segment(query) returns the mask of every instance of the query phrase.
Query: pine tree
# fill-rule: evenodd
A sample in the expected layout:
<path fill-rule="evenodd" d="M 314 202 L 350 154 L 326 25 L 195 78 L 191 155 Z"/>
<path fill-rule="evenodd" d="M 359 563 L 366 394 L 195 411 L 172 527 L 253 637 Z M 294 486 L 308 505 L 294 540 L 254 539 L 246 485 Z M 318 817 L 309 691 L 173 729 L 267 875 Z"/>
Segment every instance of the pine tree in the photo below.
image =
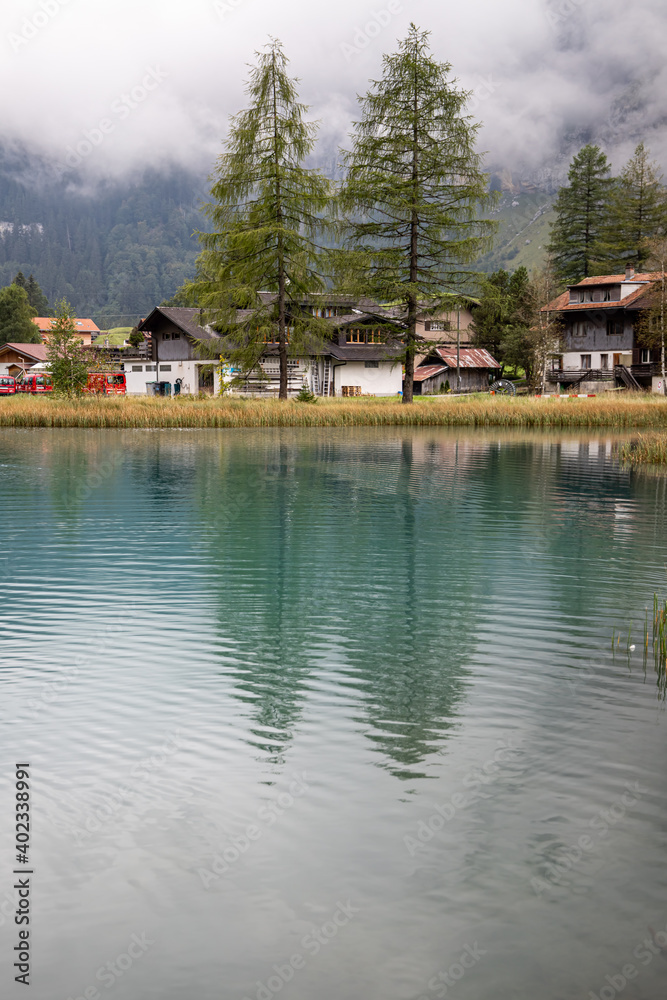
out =
<path fill-rule="evenodd" d="M 614 261 L 613 270 L 620 271 L 630 262 L 640 272 L 651 254 L 647 242 L 665 233 L 667 226 L 667 193 L 661 181 L 658 165 L 650 160 L 650 152 L 641 142 L 613 185 L 606 239 L 606 253 Z"/>
<path fill-rule="evenodd" d="M 288 352 L 297 353 L 309 336 L 324 326 L 301 312 L 301 302 L 323 286 L 324 252 L 315 239 L 325 225 L 323 217 L 331 198 L 330 183 L 318 172 L 304 168 L 303 163 L 314 147 L 315 125 L 304 120 L 308 109 L 297 100 L 296 81 L 287 75 L 288 61 L 279 42 L 273 39 L 252 70 L 246 92 L 250 98 L 250 107 L 233 117 L 225 151 L 217 162 L 211 203 L 203 209 L 212 222 L 213 233 L 198 233 L 202 247 L 196 280 L 188 286 L 188 294 L 235 348 L 226 352 L 228 358 L 246 368 L 252 367 L 277 329 L 280 373 L 279 399 L 288 398 Z M 237 322 L 237 309 L 245 310 L 243 322 Z M 259 293 L 275 293 L 268 303 Z"/>
<path fill-rule="evenodd" d="M 606 229 L 612 181 L 606 155 L 596 146 L 586 145 L 574 157 L 568 173 L 569 185 L 560 189 L 554 206 L 557 216 L 552 226 L 551 240 L 547 250 L 552 260 L 557 280 L 565 284 L 573 284 L 587 277 L 604 271 L 607 258 L 603 246 L 603 239 Z"/>
<path fill-rule="evenodd" d="M 29 343 L 42 343 L 42 338 L 38 328 L 32 319 L 35 314 L 29 303 L 25 289 L 15 284 L 0 289 L 0 345 L 10 342 Z"/>
<path fill-rule="evenodd" d="M 399 301 L 405 310 L 405 376 L 403 402 L 412 403 L 417 316 L 425 301 L 435 311 L 448 290 L 467 285 L 473 273 L 467 268 L 490 243 L 494 223 L 479 218 L 479 211 L 494 201 L 481 168 L 481 156 L 473 148 L 479 126 L 463 113 L 469 94 L 456 88 L 456 81 L 449 79 L 451 64 L 436 61 L 430 53 L 428 33 L 411 24 L 407 37 L 399 45 L 398 53 L 383 56 L 383 75 L 360 100 L 362 118 L 355 125 L 351 150 L 344 155 L 348 171 L 341 198 L 346 217 L 346 250 L 357 263 L 368 293 L 383 301 Z"/>

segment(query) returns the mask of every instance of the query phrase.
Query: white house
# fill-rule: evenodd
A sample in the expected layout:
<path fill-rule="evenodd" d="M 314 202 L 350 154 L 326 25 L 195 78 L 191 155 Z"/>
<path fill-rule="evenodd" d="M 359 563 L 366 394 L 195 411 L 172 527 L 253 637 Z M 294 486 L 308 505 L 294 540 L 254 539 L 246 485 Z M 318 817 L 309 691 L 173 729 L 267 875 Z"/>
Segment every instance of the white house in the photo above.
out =
<path fill-rule="evenodd" d="M 340 296 L 318 297 L 300 307 L 308 313 L 330 320 L 331 335 L 316 353 L 293 357 L 288 360 L 288 392 L 294 396 L 305 384 L 317 395 L 397 395 L 402 387 L 401 347 L 392 343 L 393 320 L 386 313 L 365 311 L 352 306 L 353 301 Z M 215 357 L 203 357 L 197 352 L 196 342 L 218 340 L 218 335 L 209 327 L 202 325 L 200 310 L 192 308 L 156 307 L 138 328 L 151 333 L 152 357 L 147 360 L 128 360 L 125 365 L 128 394 L 146 394 L 148 382 L 170 382 L 173 394 L 175 381 L 180 380 L 182 393 L 218 392 L 220 378 Z M 277 395 L 279 388 L 278 343 L 269 339 L 257 366 L 231 392 L 258 395 Z M 225 381 L 241 374 L 227 366 L 222 374 Z M 224 340 L 220 338 L 220 358 L 225 352 Z M 363 300 L 360 305 L 372 305 Z"/>

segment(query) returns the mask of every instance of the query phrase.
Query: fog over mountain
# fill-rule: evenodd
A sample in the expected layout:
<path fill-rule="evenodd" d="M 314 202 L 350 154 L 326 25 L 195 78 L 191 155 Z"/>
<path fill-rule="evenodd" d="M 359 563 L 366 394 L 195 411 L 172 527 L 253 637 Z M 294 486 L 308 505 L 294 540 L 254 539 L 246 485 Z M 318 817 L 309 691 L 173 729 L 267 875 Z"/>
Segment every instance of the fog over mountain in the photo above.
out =
<path fill-rule="evenodd" d="M 562 180 L 571 153 L 588 140 L 600 141 L 618 168 L 641 138 L 646 140 L 656 158 L 667 168 L 666 94 L 667 90 L 667 12 L 663 0 L 528 0 L 471 0 L 466 4 L 443 4 L 428 0 L 340 0 L 335 4 L 305 6 L 292 0 L 137 0 L 14 0 L 0 9 L 0 34 L 4 48 L 0 77 L 4 95 L 0 136 L 5 149 L 41 155 L 51 167 L 76 168 L 84 182 L 93 185 L 99 178 L 126 178 L 135 171 L 172 164 L 203 176 L 210 171 L 227 128 L 228 116 L 243 107 L 247 65 L 270 35 L 282 39 L 294 74 L 301 79 L 301 97 L 321 124 L 318 161 L 333 168 L 356 110 L 355 94 L 366 89 L 369 78 L 380 76 L 382 52 L 393 51 L 411 21 L 431 31 L 434 54 L 450 62 L 461 86 L 473 91 L 469 112 L 482 123 L 479 146 L 488 151 L 487 166 L 507 177 L 552 187 Z M 23 160 L 26 173 L 33 174 L 39 159 Z"/>

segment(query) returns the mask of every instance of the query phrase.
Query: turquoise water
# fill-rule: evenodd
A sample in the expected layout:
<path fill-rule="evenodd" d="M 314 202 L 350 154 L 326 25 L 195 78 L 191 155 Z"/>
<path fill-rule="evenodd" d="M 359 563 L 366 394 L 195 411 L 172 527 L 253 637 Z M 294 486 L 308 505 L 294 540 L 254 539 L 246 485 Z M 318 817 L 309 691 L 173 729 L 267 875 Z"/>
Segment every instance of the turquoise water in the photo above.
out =
<path fill-rule="evenodd" d="M 277 995 L 294 1000 L 412 1000 L 445 996 L 465 1000 L 571 1000 L 595 996 L 653 1000 L 665 997 L 667 962 L 641 943 L 667 928 L 665 718 L 651 663 L 644 675 L 640 631 L 654 592 L 667 593 L 667 491 L 663 480 L 620 470 L 611 437 L 398 429 L 276 431 L 1 431 L 0 444 L 2 646 L 0 650 L 0 898 L 13 887 L 14 764 L 29 760 L 32 774 L 32 1000 L 109 996 L 117 1000 L 265 1000 Z M 12 968 L 16 932 L 8 906 L 0 917 L 0 994 L 25 996 Z M 612 656 L 612 630 L 624 637 Z"/>

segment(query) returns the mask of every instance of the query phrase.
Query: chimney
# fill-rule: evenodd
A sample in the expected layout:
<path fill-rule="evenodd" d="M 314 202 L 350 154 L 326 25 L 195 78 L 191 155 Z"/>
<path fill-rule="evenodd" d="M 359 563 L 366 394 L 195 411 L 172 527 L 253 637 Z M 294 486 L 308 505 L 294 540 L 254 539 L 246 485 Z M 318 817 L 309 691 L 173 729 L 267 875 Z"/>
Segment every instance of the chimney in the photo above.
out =
<path fill-rule="evenodd" d="M 634 279 L 635 274 L 634 264 L 627 263 L 625 269 L 625 279 L 626 281 Z"/>

